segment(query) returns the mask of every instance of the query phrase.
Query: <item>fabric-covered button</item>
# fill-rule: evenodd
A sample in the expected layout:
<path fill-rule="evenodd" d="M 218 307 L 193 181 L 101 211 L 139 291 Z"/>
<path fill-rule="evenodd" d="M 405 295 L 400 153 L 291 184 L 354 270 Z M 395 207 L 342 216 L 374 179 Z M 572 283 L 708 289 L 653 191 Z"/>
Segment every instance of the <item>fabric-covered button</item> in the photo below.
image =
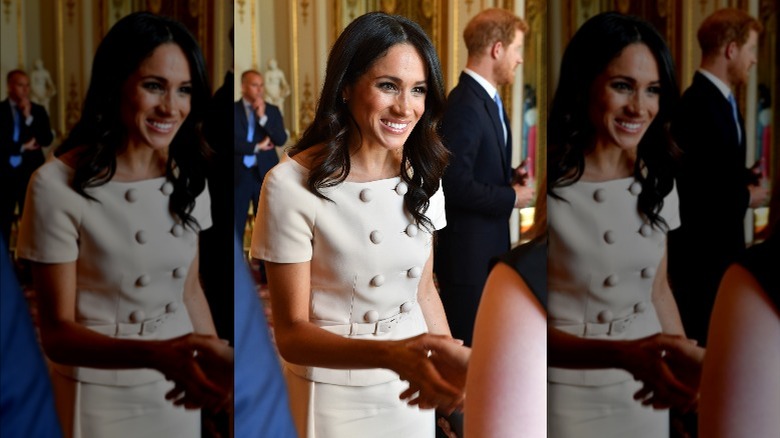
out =
<path fill-rule="evenodd" d="M 135 240 L 140 244 L 144 244 L 148 241 L 147 234 L 145 231 L 141 230 L 135 234 Z"/>
<path fill-rule="evenodd" d="M 422 270 L 423 269 L 418 266 L 414 266 L 416 267 L 413 267 L 407 271 L 407 276 L 410 278 L 418 278 L 421 276 Z"/>
<path fill-rule="evenodd" d="M 605 201 L 606 197 L 604 189 L 598 188 L 600 189 L 595 190 L 593 194 L 593 197 L 595 201 L 601 203 Z"/>
<path fill-rule="evenodd" d="M 175 224 L 171 230 L 172 234 L 176 237 L 181 237 L 184 233 L 184 229 L 182 225 L 180 224 Z"/>
<path fill-rule="evenodd" d="M 414 237 L 417 235 L 418 231 L 418 227 L 414 224 L 409 224 L 406 228 L 405 230 L 406 234 L 410 237 Z"/>
<path fill-rule="evenodd" d="M 138 193 L 136 189 L 135 188 L 131 188 L 127 190 L 125 194 L 125 198 L 128 202 L 132 203 L 137 201 L 138 197 Z"/>
<path fill-rule="evenodd" d="M 613 319 L 613 315 L 611 311 L 609 310 L 604 310 L 599 313 L 597 317 L 599 322 L 602 323 L 607 323 L 612 321 Z"/>
<path fill-rule="evenodd" d="M 615 241 L 615 233 L 611 230 L 609 230 L 605 232 L 603 237 L 604 237 L 605 242 L 609 244 L 613 244 Z"/>
<path fill-rule="evenodd" d="M 605 279 L 604 284 L 607 286 L 612 287 L 618 284 L 619 280 L 618 276 L 615 274 L 611 274 Z"/>
<path fill-rule="evenodd" d="M 642 301 L 635 303 L 634 309 L 635 313 L 639 313 L 644 312 L 647 308 L 647 303 L 643 301 Z"/>
<path fill-rule="evenodd" d="M 375 310 L 369 310 L 371 311 L 366 312 L 364 316 L 364 320 L 369 323 L 375 323 L 379 318 L 378 312 Z"/>
<path fill-rule="evenodd" d="M 383 235 L 380 231 L 376 230 L 370 233 L 370 239 L 372 243 L 377 244 L 381 243 L 383 239 Z"/>
<path fill-rule="evenodd" d="M 150 277 L 148 274 L 144 274 L 140 276 L 139 276 L 136 281 L 136 286 L 143 287 L 149 285 L 150 281 Z"/>
<path fill-rule="evenodd" d="M 130 321 L 134 323 L 138 323 L 142 322 L 145 318 L 145 313 L 141 310 L 135 310 L 137 311 L 133 311 L 130 315 Z"/>
<path fill-rule="evenodd" d="M 174 188 L 172 183 L 170 182 L 165 182 L 161 187 L 160 189 L 163 194 L 167 196 L 171 194 L 172 193 Z"/>
<path fill-rule="evenodd" d="M 405 195 L 408 191 L 408 187 L 407 183 L 402 181 L 403 182 L 399 182 L 395 189 L 396 193 L 401 196 Z"/>
<path fill-rule="evenodd" d="M 183 267 L 178 267 L 173 270 L 173 277 L 176 278 L 181 278 L 185 277 L 187 269 Z"/>
<path fill-rule="evenodd" d="M 359 197 L 362 201 L 366 203 L 370 202 L 373 198 L 373 194 L 371 190 L 367 188 L 362 190 L 359 194 Z"/>
<path fill-rule="evenodd" d="M 646 279 L 653 278 L 655 274 L 655 269 L 652 267 L 646 267 L 641 270 L 641 277 Z"/>
<path fill-rule="evenodd" d="M 165 311 L 168 313 L 175 313 L 179 308 L 179 303 L 175 302 L 169 302 L 166 306 Z"/>
<path fill-rule="evenodd" d="M 384 276 L 380 274 L 375 276 L 371 279 L 371 285 L 377 287 L 381 286 L 384 284 L 385 280 Z"/>
<path fill-rule="evenodd" d="M 409 302 L 404 302 L 400 307 L 400 311 L 403 313 L 409 313 L 413 308 L 415 303 L 407 301 Z"/>
<path fill-rule="evenodd" d="M 651 225 L 647 224 L 643 224 L 640 228 L 640 234 L 644 237 L 649 237 L 652 235 L 653 231 Z"/>
<path fill-rule="evenodd" d="M 640 182 L 636 181 L 635 181 L 630 185 L 629 190 L 632 195 L 638 196 L 642 191 L 642 187 Z"/>

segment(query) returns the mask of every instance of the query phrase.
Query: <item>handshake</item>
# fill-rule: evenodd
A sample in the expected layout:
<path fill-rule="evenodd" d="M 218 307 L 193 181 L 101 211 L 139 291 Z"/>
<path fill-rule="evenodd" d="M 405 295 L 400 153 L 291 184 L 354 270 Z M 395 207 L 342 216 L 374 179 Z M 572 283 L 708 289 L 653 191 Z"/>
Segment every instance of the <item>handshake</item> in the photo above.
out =
<path fill-rule="evenodd" d="M 536 195 L 528 169 L 527 159 L 524 159 L 513 171 L 511 186 L 515 192 L 515 208 L 524 208 L 530 205 L 534 199 Z"/>

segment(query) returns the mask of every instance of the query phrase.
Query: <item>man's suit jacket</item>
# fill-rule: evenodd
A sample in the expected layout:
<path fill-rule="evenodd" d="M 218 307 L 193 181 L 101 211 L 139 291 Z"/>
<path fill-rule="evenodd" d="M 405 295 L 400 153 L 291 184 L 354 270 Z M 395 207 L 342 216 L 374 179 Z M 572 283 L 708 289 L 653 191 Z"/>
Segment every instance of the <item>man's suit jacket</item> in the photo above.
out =
<path fill-rule="evenodd" d="M 490 258 L 501 254 L 510 248 L 509 220 L 515 201 L 515 194 L 511 186 L 512 169 L 510 151 L 503 140 L 503 132 L 497 106 L 484 88 L 468 74 L 462 73 L 458 84 L 450 93 L 442 125 L 442 135 L 445 146 L 452 152 L 451 161 L 442 180 L 446 203 L 447 227 L 440 231 L 435 260 L 436 275 L 440 282 L 475 285 L 481 290 L 487 277 Z M 506 144 L 511 146 L 511 133 L 507 125 L 508 136 Z"/>
<path fill-rule="evenodd" d="M 17 174 L 24 178 L 29 179 L 30 174 L 45 161 L 43 153 L 40 149 L 22 152 L 22 165 L 14 170 L 8 161 L 12 155 L 18 155 L 23 143 L 34 137 L 40 146 L 48 146 L 53 142 L 53 136 L 48 115 L 43 107 L 32 102 L 31 113 L 34 122 L 29 126 L 25 125 L 24 115 L 20 114 L 20 131 L 18 141 L 13 142 L 14 121 L 9 98 L 0 102 L 0 174 L 9 175 L 15 170 Z"/>
<path fill-rule="evenodd" d="M 284 129 L 283 119 L 279 108 L 266 102 L 266 114 L 268 118 L 265 127 L 256 122 L 253 141 L 247 141 L 248 121 L 243 99 L 239 99 L 234 105 L 234 167 L 236 182 L 245 181 L 242 175 L 249 171 L 255 178 L 257 184 L 261 183 L 262 179 L 269 170 L 279 162 L 276 150 L 260 151 L 255 154 L 257 158 L 257 165 L 248 170 L 244 165 L 243 156 L 253 154 L 255 145 L 267 136 L 275 146 L 281 146 L 287 141 L 287 135 Z"/>
<path fill-rule="evenodd" d="M 750 172 L 745 166 L 746 152 L 744 123 L 739 115 L 742 134 L 740 142 L 730 103 L 709 79 L 697 72 L 690 87 L 685 91 L 672 122 L 672 133 L 683 154 L 677 178 L 677 184 L 680 201 L 681 227 L 669 234 L 669 276 L 689 336 L 696 336 L 702 343 L 706 336 L 706 328 L 719 282 L 727 267 L 745 247 L 743 219 L 749 203 L 749 192 L 746 186 L 750 180 Z"/>

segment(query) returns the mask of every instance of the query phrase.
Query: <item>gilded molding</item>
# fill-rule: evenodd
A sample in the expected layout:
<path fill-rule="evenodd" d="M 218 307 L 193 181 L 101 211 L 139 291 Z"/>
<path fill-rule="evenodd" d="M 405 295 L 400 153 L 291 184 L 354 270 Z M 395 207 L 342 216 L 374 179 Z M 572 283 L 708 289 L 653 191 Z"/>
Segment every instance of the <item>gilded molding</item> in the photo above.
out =
<path fill-rule="evenodd" d="M 255 9 L 255 3 L 253 0 L 250 4 L 250 16 L 251 40 L 252 62 L 252 68 L 259 71 L 257 56 L 257 27 Z"/>
<path fill-rule="evenodd" d="M 301 14 L 303 18 L 303 24 L 305 25 L 307 24 L 308 12 L 308 8 L 310 4 L 311 3 L 307 0 L 301 0 L 300 4 L 301 8 Z"/>
<path fill-rule="evenodd" d="M 71 75 L 71 78 L 69 86 L 68 97 L 66 108 L 66 132 L 69 132 L 73 128 L 80 118 L 81 105 L 80 104 L 81 100 L 78 91 L 75 75 Z"/>
<path fill-rule="evenodd" d="M 146 1 L 147 7 L 152 13 L 159 14 L 161 9 L 162 4 L 162 0 L 148 0 Z"/>
<path fill-rule="evenodd" d="M 3 0 L 4 11 L 5 19 L 6 17 L 6 22 L 10 24 L 11 11 L 11 7 L 13 3 L 13 0 Z"/>
<path fill-rule="evenodd" d="M 290 2 L 291 8 L 290 14 L 291 18 L 292 42 L 292 61 L 293 65 L 292 80 L 292 110 L 293 114 L 292 119 L 293 126 L 292 131 L 294 137 L 297 139 L 301 131 L 300 116 L 300 77 L 299 54 L 299 45 L 300 41 L 299 37 L 298 20 L 298 3 L 295 1 Z"/>
<path fill-rule="evenodd" d="M 301 101 L 300 116 L 299 123 L 301 127 L 308 127 L 310 123 L 314 120 L 315 113 L 314 106 L 314 97 L 310 80 L 307 73 L 304 82 L 303 100 Z"/>
<path fill-rule="evenodd" d="M 64 89 L 65 79 L 65 74 L 64 70 L 65 66 L 64 24 L 64 14 L 62 1 L 56 2 L 56 13 L 55 25 L 56 29 L 57 59 L 56 72 L 57 70 L 57 85 Z M 65 100 L 61 95 L 56 99 L 58 111 L 58 118 L 59 134 L 65 135 L 66 122 Z"/>
<path fill-rule="evenodd" d="M 474 0 L 465 0 L 466 5 L 467 9 L 467 13 L 470 14 L 473 3 Z M 456 10 L 457 9 L 457 5 L 455 5 Z"/>
<path fill-rule="evenodd" d="M 73 26 L 76 6 L 76 1 L 74 0 L 67 0 L 66 5 L 67 11 L 68 23 Z"/>
<path fill-rule="evenodd" d="M 236 0 L 238 5 L 238 9 L 239 19 L 242 24 L 244 20 L 244 9 L 246 0 Z"/>
<path fill-rule="evenodd" d="M 17 9 L 16 7 L 17 15 L 17 48 L 18 68 L 24 69 L 24 28 L 23 23 L 24 25 L 22 10 L 22 4 L 21 0 L 17 0 Z"/>

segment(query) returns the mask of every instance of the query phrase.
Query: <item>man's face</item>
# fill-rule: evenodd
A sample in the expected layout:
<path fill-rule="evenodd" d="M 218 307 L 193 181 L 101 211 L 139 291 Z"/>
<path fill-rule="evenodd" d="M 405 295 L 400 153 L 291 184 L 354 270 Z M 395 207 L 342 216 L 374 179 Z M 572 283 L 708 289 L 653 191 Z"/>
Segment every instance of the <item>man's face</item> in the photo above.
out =
<path fill-rule="evenodd" d="M 15 102 L 19 102 L 28 98 L 30 89 L 29 80 L 26 74 L 20 73 L 16 73 L 8 80 L 8 96 Z"/>
<path fill-rule="evenodd" d="M 252 74 L 247 74 L 242 82 L 242 96 L 248 101 L 252 102 L 258 99 L 264 98 L 264 81 L 261 75 L 250 73 Z"/>
<path fill-rule="evenodd" d="M 514 39 L 509 45 L 504 48 L 503 56 L 497 60 L 494 68 L 496 81 L 498 86 L 512 84 L 515 79 L 515 72 L 517 68 L 523 61 L 522 57 L 523 53 L 523 44 L 524 34 L 520 30 L 516 30 Z"/>
<path fill-rule="evenodd" d="M 757 63 L 758 36 L 756 31 L 750 30 L 748 39 L 744 44 L 733 49 L 732 55 L 727 65 L 727 72 L 729 80 L 734 87 L 747 83 L 752 66 Z"/>

